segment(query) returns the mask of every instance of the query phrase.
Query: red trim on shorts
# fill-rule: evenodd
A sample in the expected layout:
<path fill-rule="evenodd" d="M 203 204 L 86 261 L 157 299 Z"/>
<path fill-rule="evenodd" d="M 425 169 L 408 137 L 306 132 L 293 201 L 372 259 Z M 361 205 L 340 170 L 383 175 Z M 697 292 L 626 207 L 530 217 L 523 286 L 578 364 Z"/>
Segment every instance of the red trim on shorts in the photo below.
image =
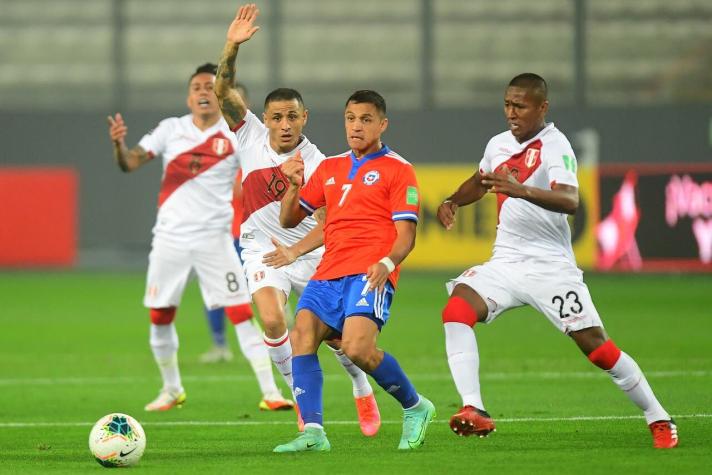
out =
<path fill-rule="evenodd" d="M 281 346 L 287 342 L 289 338 L 288 332 L 284 337 L 284 338 L 277 342 L 278 343 L 273 343 L 266 340 L 264 340 L 264 342 L 267 346 L 272 347 L 277 347 Z"/>
<path fill-rule="evenodd" d="M 176 307 L 168 307 L 166 308 L 151 308 L 149 312 L 150 316 L 151 322 L 156 325 L 167 325 L 173 322 L 175 318 L 176 311 Z"/>
<path fill-rule="evenodd" d="M 470 304 L 463 297 L 454 296 L 449 299 L 442 312 L 442 319 L 443 323 L 461 323 L 472 327 L 478 322 L 477 314 Z"/>
<path fill-rule="evenodd" d="M 252 319 L 253 313 L 250 304 L 242 304 L 233 306 L 225 307 L 225 313 L 230 321 L 235 325 L 246 321 Z"/>
<path fill-rule="evenodd" d="M 590 353 L 587 358 L 597 366 L 605 370 L 611 369 L 616 363 L 620 357 L 621 351 L 612 340 L 609 339 Z"/>

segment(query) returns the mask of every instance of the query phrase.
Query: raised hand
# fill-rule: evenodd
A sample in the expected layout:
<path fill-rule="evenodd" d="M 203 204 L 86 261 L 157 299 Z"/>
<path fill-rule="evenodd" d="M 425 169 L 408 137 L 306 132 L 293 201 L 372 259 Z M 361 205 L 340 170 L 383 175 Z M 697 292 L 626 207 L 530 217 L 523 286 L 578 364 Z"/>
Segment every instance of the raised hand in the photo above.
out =
<path fill-rule="evenodd" d="M 122 117 L 120 113 L 116 113 L 114 117 L 108 115 L 107 119 L 109 126 L 109 133 L 111 140 L 115 143 L 120 145 L 124 143 L 124 140 L 127 134 L 127 128 Z"/>
<path fill-rule="evenodd" d="M 259 11 L 255 4 L 246 4 L 239 8 L 235 18 L 230 25 L 227 34 L 227 41 L 237 44 L 240 44 L 249 40 L 260 28 L 259 26 L 255 26 L 254 23 L 259 13 Z"/>
<path fill-rule="evenodd" d="M 441 224 L 448 230 L 452 228 L 455 222 L 455 215 L 458 205 L 452 201 L 446 200 L 438 207 L 437 213 L 437 217 Z"/>
<path fill-rule="evenodd" d="M 292 185 L 297 186 L 302 186 L 304 175 L 304 162 L 301 156 L 301 151 L 298 151 L 295 155 L 287 159 L 280 167 L 281 171 L 289 180 Z"/>

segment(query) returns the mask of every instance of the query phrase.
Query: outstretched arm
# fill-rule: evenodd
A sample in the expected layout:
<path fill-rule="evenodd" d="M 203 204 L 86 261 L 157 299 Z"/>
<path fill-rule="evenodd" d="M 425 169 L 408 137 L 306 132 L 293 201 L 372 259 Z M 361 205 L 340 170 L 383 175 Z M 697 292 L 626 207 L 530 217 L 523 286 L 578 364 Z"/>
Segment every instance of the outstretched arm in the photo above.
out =
<path fill-rule="evenodd" d="M 113 144 L 113 156 L 120 169 L 124 172 L 130 172 L 138 168 L 150 160 L 148 153 L 141 146 L 136 146 L 129 150 L 125 143 L 125 138 L 127 134 L 127 128 L 120 113 L 116 113 L 114 117 L 110 116 L 107 117 L 109 128 L 109 135 Z"/>
<path fill-rule="evenodd" d="M 486 173 L 483 177 L 482 181 L 483 185 L 489 188 L 488 192 L 497 193 L 502 193 L 511 197 L 524 199 L 534 204 L 550 211 L 574 215 L 578 207 L 579 199 L 578 191 L 577 187 L 569 185 L 556 184 L 549 190 L 528 186 L 518 182 L 514 176 L 510 173 L 509 169 L 505 166 L 501 173 Z"/>
<path fill-rule="evenodd" d="M 451 229 L 455 221 L 455 214 L 458 207 L 470 204 L 481 199 L 486 194 L 487 190 L 486 186 L 482 182 L 482 178 L 478 170 L 476 173 L 462 183 L 455 193 L 454 193 L 440 205 L 437 212 L 437 216 L 442 225 L 447 229 Z"/>
<path fill-rule="evenodd" d="M 239 45 L 247 41 L 259 30 L 259 26 L 253 26 L 259 12 L 255 4 L 248 4 L 240 7 L 228 30 L 226 42 L 219 61 L 215 86 L 215 90 L 223 116 L 231 128 L 236 127 L 243 119 L 247 111 L 246 105 L 236 88 L 236 61 Z"/>
<path fill-rule="evenodd" d="M 267 265 L 275 268 L 279 268 L 295 262 L 297 258 L 310 252 L 318 248 L 323 245 L 323 223 L 319 221 L 316 226 L 299 241 L 289 247 L 285 246 L 273 237 L 272 242 L 275 246 L 275 250 L 265 254 L 263 258 L 262 262 Z"/>
<path fill-rule="evenodd" d="M 367 290 L 378 289 L 380 292 L 384 287 L 390 273 L 404 260 L 414 247 L 416 234 L 416 222 L 409 220 L 399 220 L 394 223 L 396 228 L 397 236 L 389 254 L 379 261 L 369 266 L 367 270 L 366 275 L 369 285 Z"/>

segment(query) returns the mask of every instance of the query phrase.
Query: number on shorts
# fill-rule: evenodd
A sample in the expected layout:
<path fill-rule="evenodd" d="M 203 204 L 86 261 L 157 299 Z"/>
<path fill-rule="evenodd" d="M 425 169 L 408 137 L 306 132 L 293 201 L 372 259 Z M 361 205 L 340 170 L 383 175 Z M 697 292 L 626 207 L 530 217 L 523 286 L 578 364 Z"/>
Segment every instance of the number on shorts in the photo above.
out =
<path fill-rule="evenodd" d="M 230 292 L 235 292 L 239 290 L 239 284 L 237 281 L 236 274 L 232 272 L 228 272 L 226 275 L 227 287 Z"/>
<path fill-rule="evenodd" d="M 565 304 L 568 305 L 568 311 L 570 311 L 574 314 L 579 314 L 583 308 L 581 303 L 580 303 L 578 294 L 574 291 L 570 291 L 565 294 L 565 298 L 557 295 L 552 298 L 552 303 L 556 305 L 558 301 L 559 309 L 559 315 L 561 319 L 567 318 L 572 315 L 569 313 L 564 313 L 564 308 Z"/>
<path fill-rule="evenodd" d="M 343 194 L 338 204 L 338 206 L 342 206 L 352 186 L 352 184 L 344 184 L 342 187 Z"/>

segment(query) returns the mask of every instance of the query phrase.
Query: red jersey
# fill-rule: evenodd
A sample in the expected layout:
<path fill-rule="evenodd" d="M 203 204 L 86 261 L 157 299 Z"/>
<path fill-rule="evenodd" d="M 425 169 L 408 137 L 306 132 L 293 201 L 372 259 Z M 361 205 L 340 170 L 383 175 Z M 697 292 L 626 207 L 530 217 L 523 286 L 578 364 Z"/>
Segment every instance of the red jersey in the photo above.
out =
<path fill-rule="evenodd" d="M 243 214 L 242 189 L 241 183 L 242 177 L 242 170 L 240 169 L 237 173 L 233 194 L 232 205 L 234 211 L 234 215 L 232 225 L 232 234 L 234 239 L 239 239 L 240 235 L 240 227 Z"/>
<path fill-rule="evenodd" d="M 395 221 L 404 220 L 418 221 L 419 203 L 419 192 L 415 173 L 411 164 L 385 146 L 381 150 L 357 160 L 353 152 L 328 158 L 323 161 L 300 192 L 300 205 L 310 214 L 322 206 L 327 206 L 327 215 L 324 230 L 325 253 L 312 279 L 319 280 L 328 280 L 367 272 L 367 268 L 389 254 L 397 236 Z M 388 278 L 395 287 L 400 270 L 399 265 Z"/>

